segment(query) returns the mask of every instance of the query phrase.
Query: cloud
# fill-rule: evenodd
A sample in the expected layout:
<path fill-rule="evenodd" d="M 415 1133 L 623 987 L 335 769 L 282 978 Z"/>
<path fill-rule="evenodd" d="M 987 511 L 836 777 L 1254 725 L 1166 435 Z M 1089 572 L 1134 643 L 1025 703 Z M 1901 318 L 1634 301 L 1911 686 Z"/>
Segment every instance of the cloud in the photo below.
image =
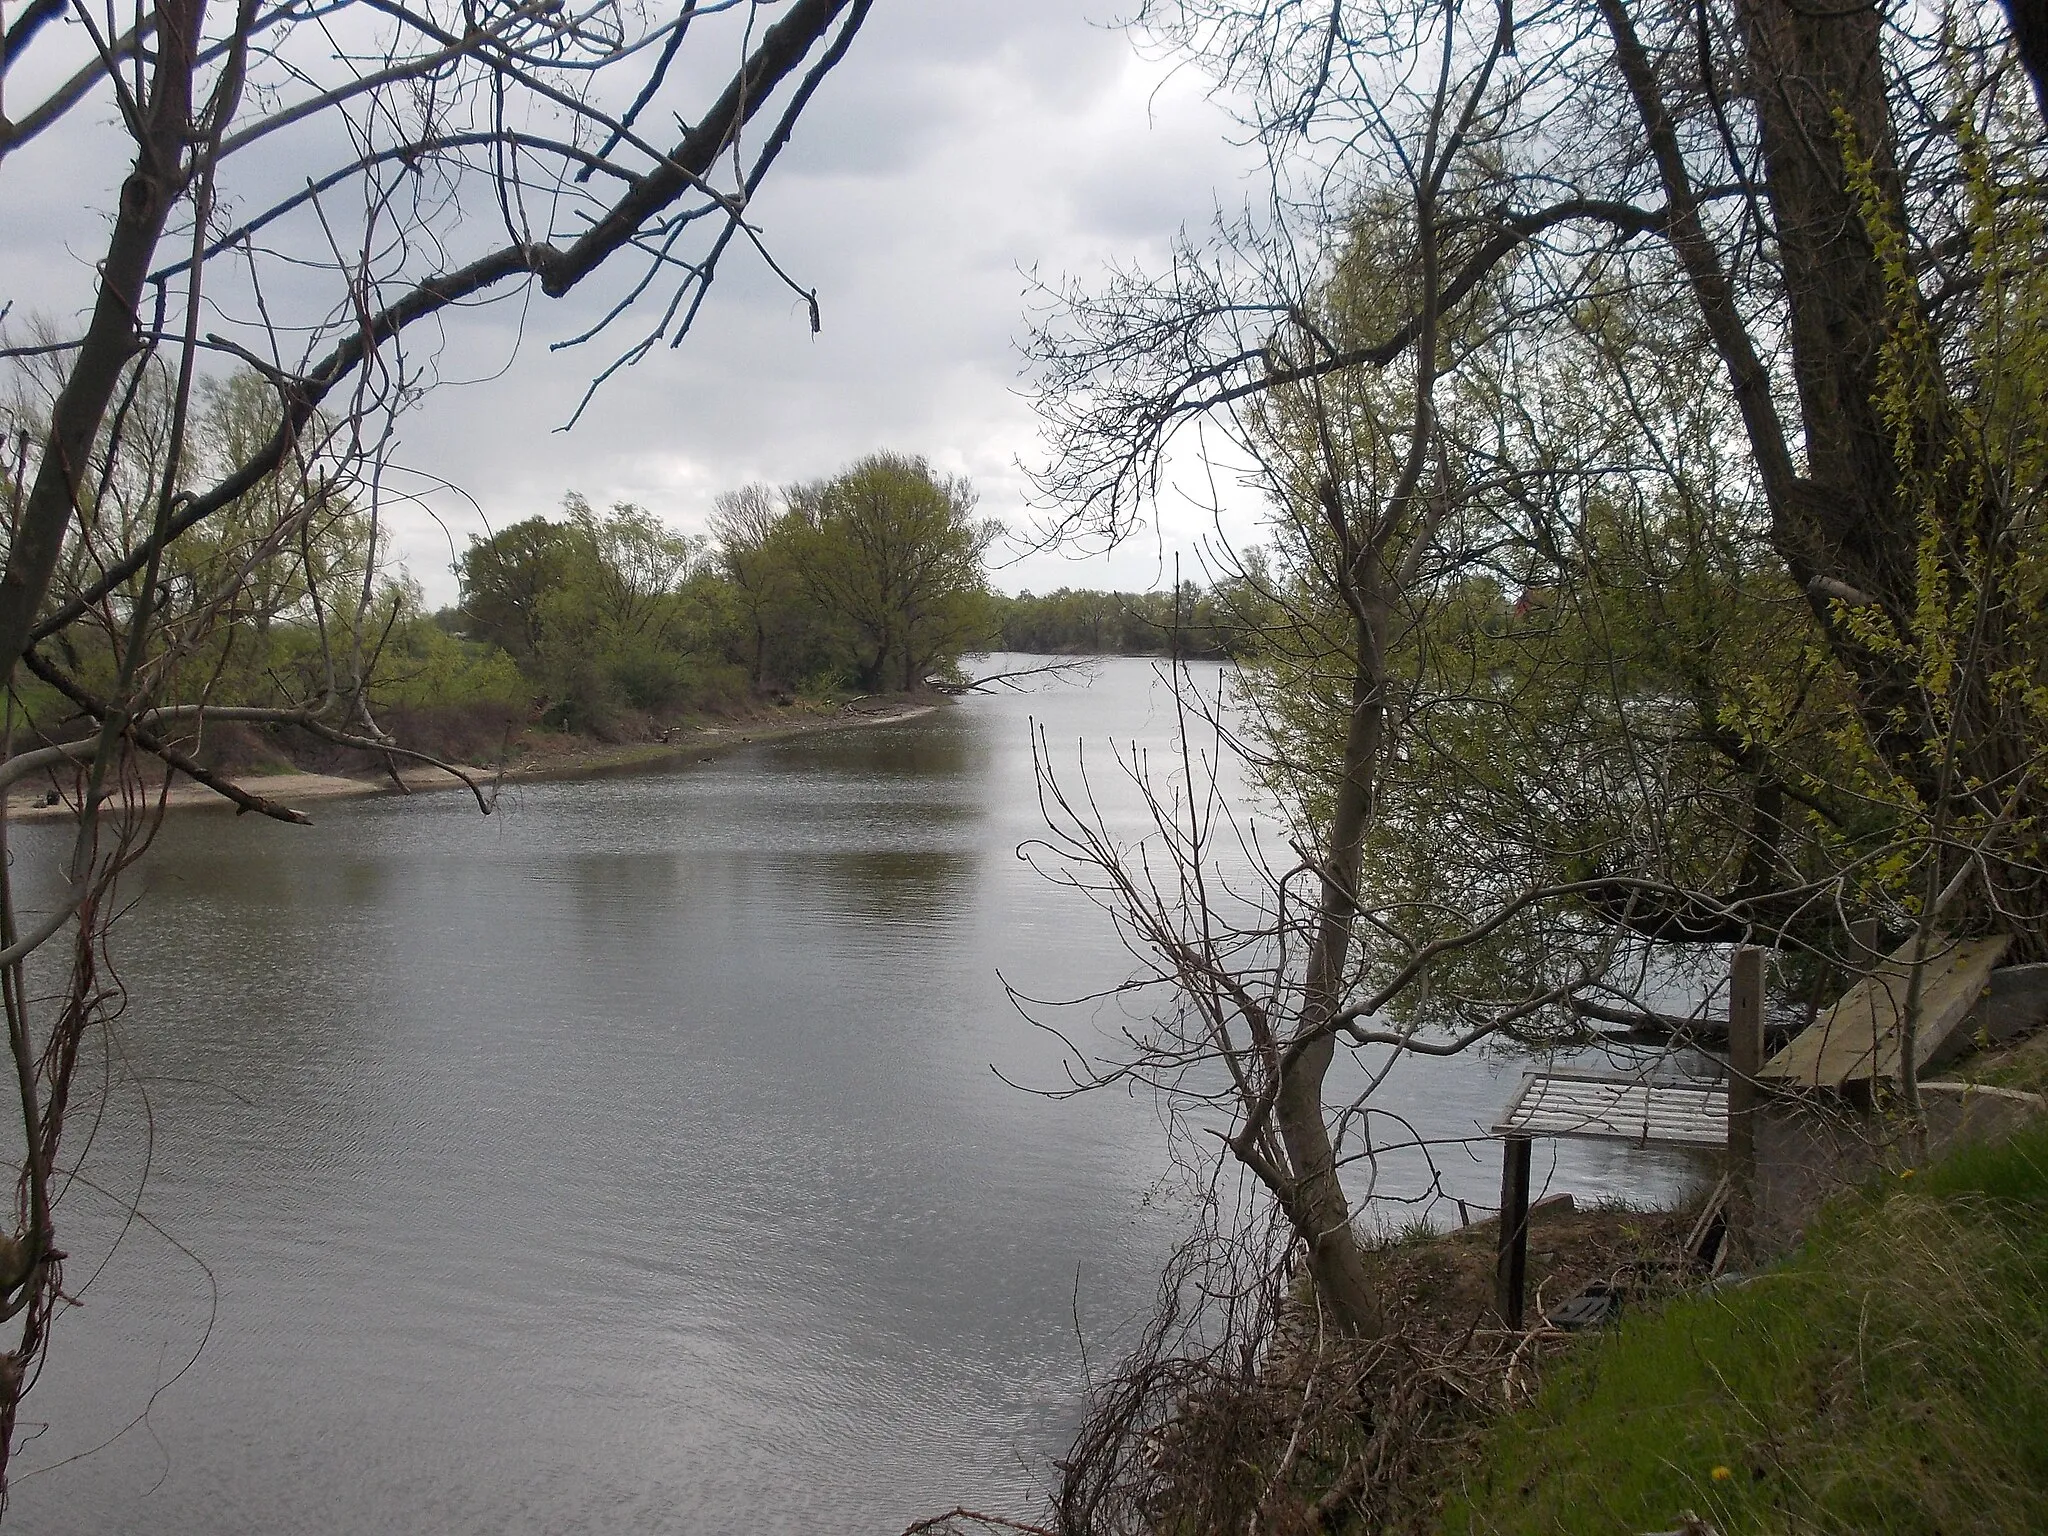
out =
<path fill-rule="evenodd" d="M 403 423 L 402 456 L 429 489 L 422 509 L 393 510 L 394 547 L 437 602 L 453 596 L 448 556 L 475 532 L 555 509 L 571 487 L 599 502 L 634 500 L 683 529 L 699 530 L 716 494 L 755 479 L 778 483 L 822 476 L 880 447 L 916 453 L 976 479 L 985 511 L 1019 527 L 1031 520 L 1017 461 L 1037 455 L 1036 426 L 1019 377 L 1026 272 L 1092 274 L 1108 261 L 1159 260 L 1177 227 L 1206 224 L 1216 202 L 1239 202 L 1252 159 L 1227 141 L 1229 125 L 1192 78 L 1141 58 L 1123 33 L 1099 25 L 1090 0 L 893 0 L 878 6 L 840 69 L 827 80 L 750 212 L 782 268 L 819 292 L 824 329 L 811 336 L 806 307 L 752 252 L 734 246 L 693 336 L 614 377 L 573 432 L 561 432 L 591 377 L 652 320 L 635 315 L 614 336 L 561 352 L 546 346 L 594 320 L 618 291 L 490 305 L 449 317 L 435 365 L 445 384 Z M 30 185 L 49 213 L 3 237 L 11 282 L 71 258 L 42 229 L 78 236 L 77 193 L 47 173 Z M 1161 571 L 1160 544 L 1147 540 L 1115 562 L 1072 566 L 1046 556 L 999 574 L 1002 584 L 1143 583 Z M 1176 512 L 1168 524 L 1177 541 L 1197 536 L 1196 518 Z"/>

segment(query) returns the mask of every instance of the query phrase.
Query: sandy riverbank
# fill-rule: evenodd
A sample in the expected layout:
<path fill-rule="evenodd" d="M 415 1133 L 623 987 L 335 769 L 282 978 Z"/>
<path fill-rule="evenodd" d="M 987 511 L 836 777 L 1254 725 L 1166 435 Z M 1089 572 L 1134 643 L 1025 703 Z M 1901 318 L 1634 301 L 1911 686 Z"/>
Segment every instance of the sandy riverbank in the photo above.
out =
<path fill-rule="evenodd" d="M 934 712 L 945 700 L 916 695 L 860 699 L 835 707 L 793 705 L 743 720 L 675 728 L 664 740 L 607 744 L 590 738 L 530 732 L 517 743 L 510 761 L 502 765 L 463 765 L 488 796 L 497 784 L 591 777 L 685 759 L 704 760 L 745 745 L 809 734 L 899 722 Z M 274 804 L 302 810 L 318 802 L 370 796 L 470 790 L 463 780 L 438 768 L 412 764 L 399 770 L 397 784 L 389 774 L 354 776 L 291 772 L 235 776 L 234 784 Z M 13 794 L 6 809 L 10 820 L 67 820 L 75 815 L 74 803 L 43 804 L 52 781 L 42 780 Z M 206 787 L 179 774 L 166 792 L 166 808 L 228 807 L 230 803 Z M 67 800 L 72 788 L 68 775 L 56 781 Z"/>

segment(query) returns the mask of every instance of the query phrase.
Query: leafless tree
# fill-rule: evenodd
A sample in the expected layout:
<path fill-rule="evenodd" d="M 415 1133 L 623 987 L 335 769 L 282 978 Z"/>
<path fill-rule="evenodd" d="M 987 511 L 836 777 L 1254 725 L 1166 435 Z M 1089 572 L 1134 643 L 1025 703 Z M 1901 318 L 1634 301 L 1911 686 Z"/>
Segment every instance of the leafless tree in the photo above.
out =
<path fill-rule="evenodd" d="M 0 63 L 0 162 L 86 138 L 85 120 L 111 114 L 128 155 L 85 320 L 37 319 L 0 350 L 15 373 L 0 591 L 0 671 L 11 687 L 2 791 L 63 769 L 78 819 L 59 899 L 42 912 L 17 910 L 10 869 L 0 870 L 0 976 L 18 1092 L 19 1174 L 15 1231 L 0 1244 L 0 1312 L 14 1332 L 0 1360 L 0 1484 L 21 1397 L 35 1381 L 65 1299 L 58 1200 L 75 1063 L 109 1008 L 104 944 L 120 875 L 145 849 L 174 769 L 254 813 L 299 822 L 302 814 L 209 772 L 194 753 L 199 730 L 220 720 L 289 725 L 338 744 L 431 763 L 379 727 L 367 692 L 389 617 L 379 577 L 396 421 L 436 383 L 435 337 L 480 303 L 520 305 L 601 289 L 599 319 L 555 345 L 587 347 L 630 327 L 590 387 L 691 330 L 717 271 L 736 243 L 789 281 L 818 323 L 817 298 L 775 263 L 753 201 L 804 110 L 863 26 L 871 0 L 688 0 L 652 11 L 608 1 L 140 0 L 131 8 L 30 0 L 7 17 Z M 302 612 L 322 655 L 313 683 L 282 704 L 221 696 L 219 659 L 265 575 L 282 571 Z M 255 430 L 194 440 L 204 392 L 236 371 L 253 378 Z M 33 998 L 25 965 L 40 947 L 62 943 L 71 951 L 54 998 Z M 363 546 L 339 566 L 322 556 L 329 520 L 345 514 Z"/>

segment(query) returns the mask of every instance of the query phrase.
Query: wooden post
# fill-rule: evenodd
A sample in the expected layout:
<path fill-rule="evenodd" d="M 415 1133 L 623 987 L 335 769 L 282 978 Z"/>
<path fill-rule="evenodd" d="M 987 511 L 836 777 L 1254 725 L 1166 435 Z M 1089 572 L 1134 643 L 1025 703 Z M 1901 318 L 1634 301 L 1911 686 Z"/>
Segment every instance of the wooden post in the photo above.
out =
<path fill-rule="evenodd" d="M 1497 1265 L 1497 1309 L 1508 1329 L 1519 1329 L 1523 1326 L 1527 1260 L 1528 1216 L 1532 1142 L 1527 1136 L 1510 1136 L 1503 1138 L 1502 1194 Z"/>
<path fill-rule="evenodd" d="M 1865 976 L 1875 973 L 1885 957 L 1882 945 L 1882 931 L 1875 918 L 1865 917 L 1853 922 L 1850 929 L 1854 966 L 1844 985 L 1844 993 Z M 1874 1107 L 1877 1080 L 1874 1069 L 1870 1076 L 1845 1087 L 1844 1095 L 1852 1105 L 1866 1110 Z M 1884 1007 L 1872 1007 L 1870 1048 L 1873 1068 L 1882 1055 Z"/>
<path fill-rule="evenodd" d="M 1736 949 L 1731 966 L 1729 1012 L 1728 1168 L 1730 1179 L 1728 1234 L 1731 1255 L 1745 1259 L 1753 1255 L 1757 1207 L 1756 1119 L 1761 1097 L 1758 1079 L 1764 1056 L 1763 1001 L 1763 949 L 1747 946 Z"/>

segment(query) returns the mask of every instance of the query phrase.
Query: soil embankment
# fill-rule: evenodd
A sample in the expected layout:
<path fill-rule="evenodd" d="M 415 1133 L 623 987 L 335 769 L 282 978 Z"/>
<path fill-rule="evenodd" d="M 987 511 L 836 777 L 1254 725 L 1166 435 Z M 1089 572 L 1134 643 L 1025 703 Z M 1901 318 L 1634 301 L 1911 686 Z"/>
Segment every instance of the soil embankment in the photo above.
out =
<path fill-rule="evenodd" d="M 498 783 L 589 777 L 691 758 L 702 760 L 746 745 L 807 734 L 898 722 L 931 712 L 947 701 L 940 695 L 915 693 L 863 697 L 843 702 L 801 701 L 785 705 L 765 705 L 743 716 L 678 723 L 635 741 L 603 741 L 590 736 L 528 729 L 510 738 L 497 762 L 458 764 L 487 793 Z M 398 759 L 393 766 L 320 773 L 282 765 L 226 774 L 234 784 L 275 804 L 301 809 L 318 802 L 387 794 L 469 789 L 463 779 L 439 767 Z M 76 778 L 63 773 L 33 780 L 10 796 L 6 814 L 14 820 L 68 819 L 76 814 Z M 164 804 L 172 809 L 230 804 L 211 789 L 178 773 L 164 792 Z"/>

